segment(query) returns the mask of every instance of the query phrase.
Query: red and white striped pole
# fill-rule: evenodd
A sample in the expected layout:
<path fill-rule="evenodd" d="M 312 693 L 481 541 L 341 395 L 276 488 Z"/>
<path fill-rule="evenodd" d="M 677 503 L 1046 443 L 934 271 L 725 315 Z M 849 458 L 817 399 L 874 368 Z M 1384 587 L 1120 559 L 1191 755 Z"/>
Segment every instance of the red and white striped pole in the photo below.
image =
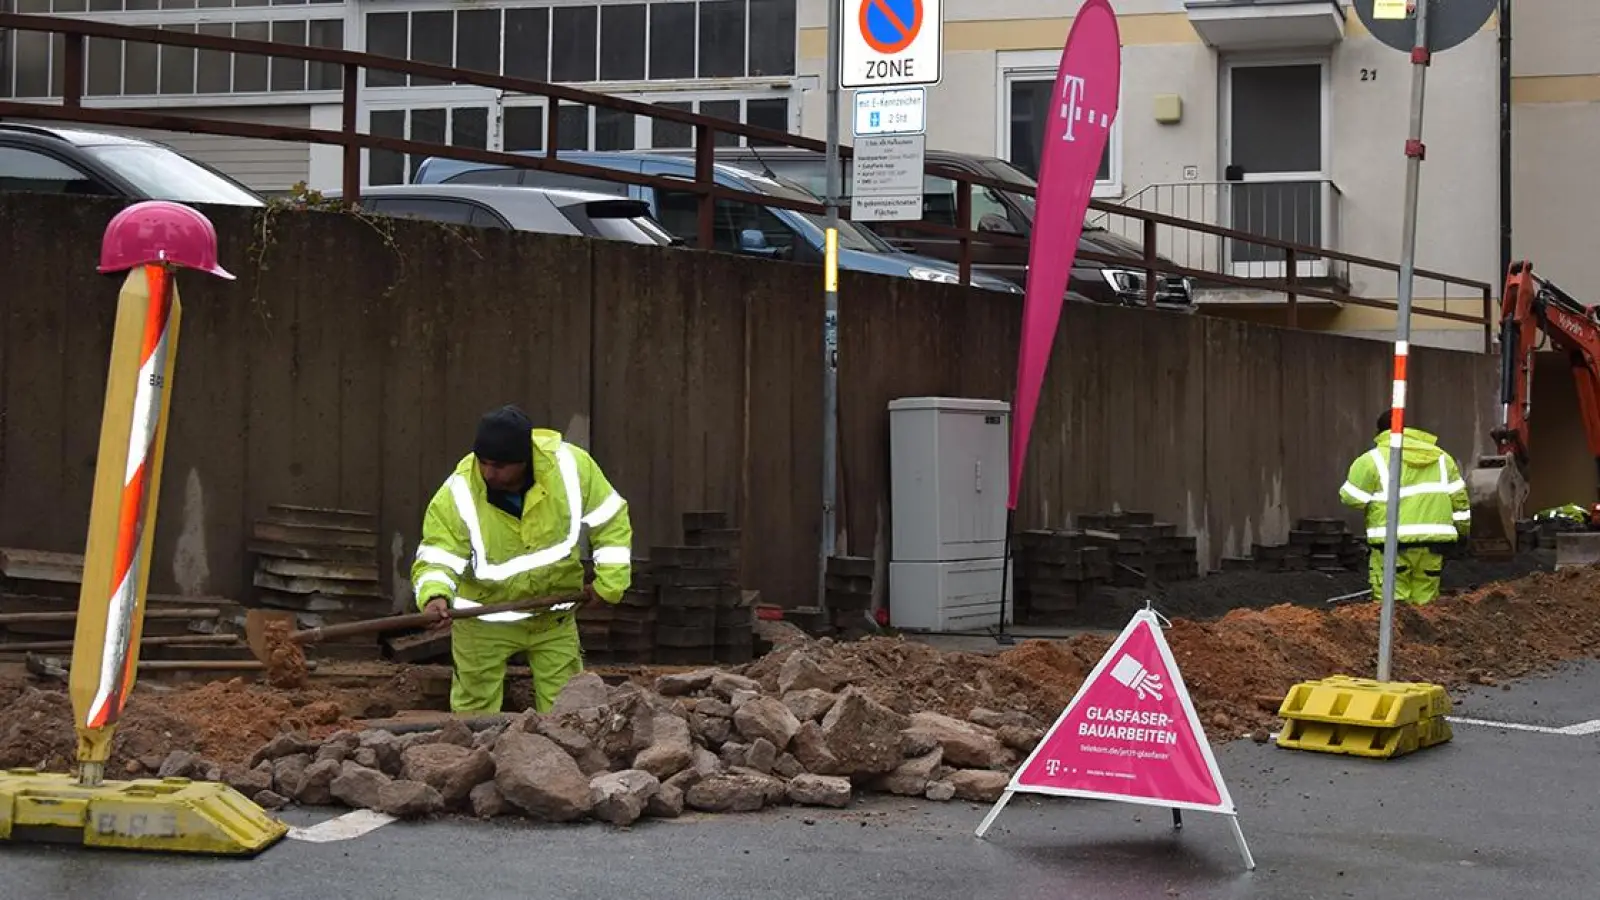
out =
<path fill-rule="evenodd" d="M 1397 314 L 1386 505 L 1386 517 L 1377 680 L 1384 683 L 1390 679 L 1394 609 L 1394 587 L 1398 546 L 1400 491 L 1411 311 L 1412 306 L 1421 164 L 1426 155 L 1422 135 L 1426 75 L 1431 56 L 1427 24 L 1430 1 L 1415 5 L 1415 38 L 1411 58 L 1413 64 L 1409 132 L 1405 147 L 1406 163 L 1405 200 L 1397 304 Z"/>
<path fill-rule="evenodd" d="M 118 522 L 104 642 L 101 652 L 100 680 L 83 724 L 93 730 L 117 723 L 133 682 L 135 630 L 138 601 L 137 588 L 147 510 L 150 502 L 150 486 L 154 446 L 166 405 L 162 402 L 166 379 L 172 297 L 170 273 L 163 264 L 148 264 L 143 267 L 149 298 L 144 324 Z"/>

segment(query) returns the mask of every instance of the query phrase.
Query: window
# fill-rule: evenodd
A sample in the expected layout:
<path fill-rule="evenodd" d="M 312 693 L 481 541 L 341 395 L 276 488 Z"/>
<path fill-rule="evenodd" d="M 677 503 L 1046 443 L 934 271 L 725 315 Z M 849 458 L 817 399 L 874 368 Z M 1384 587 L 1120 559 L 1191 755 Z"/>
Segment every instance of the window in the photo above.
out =
<path fill-rule="evenodd" d="M 489 108 L 481 105 L 462 105 L 453 107 L 436 107 L 412 109 L 376 109 L 371 111 L 367 131 L 373 135 L 484 149 L 489 149 Z M 412 182 L 425 156 L 384 150 L 368 150 L 367 155 L 367 185 L 399 184 Z"/>
<path fill-rule="evenodd" d="M 753 229 L 763 233 L 769 246 L 783 250 L 785 256 L 791 256 L 796 235 L 767 208 L 753 204 L 718 199 L 714 204 L 713 249 L 730 252 L 738 252 L 740 232 Z M 672 234 L 692 244 L 698 236 L 698 196 L 692 192 L 674 191 L 657 191 L 658 221 Z"/>
<path fill-rule="evenodd" d="M 545 134 L 544 107 L 540 106 L 505 107 L 503 115 L 502 128 L 503 149 L 507 151 L 543 150 Z"/>
<path fill-rule="evenodd" d="M 474 207 L 466 202 L 445 199 L 402 197 L 379 197 L 365 200 L 361 203 L 374 213 L 387 216 L 415 218 L 451 224 L 471 225 Z"/>
<path fill-rule="evenodd" d="M 648 77 L 653 80 L 691 78 L 695 75 L 696 42 L 690 38 L 695 32 L 695 9 L 692 3 L 655 3 L 650 5 L 650 24 Z"/>
<path fill-rule="evenodd" d="M 443 183 L 454 184 L 507 185 L 516 185 L 521 183 L 522 177 L 522 170 L 508 167 L 498 168 L 471 169 L 445 179 Z"/>
<path fill-rule="evenodd" d="M 1058 51 L 1025 51 L 999 53 L 999 86 L 997 134 L 997 154 L 1031 177 L 1037 177 L 1045 130 L 1050 116 L 1049 106 L 1060 55 Z M 1121 119 L 1120 115 L 1113 125 L 1096 179 L 1094 197 L 1115 196 L 1121 194 Z"/>
<path fill-rule="evenodd" d="M 691 148 L 694 144 L 694 128 L 687 124 L 660 119 L 652 119 L 650 123 L 651 133 L 651 147 L 657 149 L 670 149 Z M 694 112 L 694 104 L 691 100 L 687 102 L 665 102 L 657 104 L 661 107 L 683 112 Z"/>
<path fill-rule="evenodd" d="M 602 13 L 599 76 L 601 81 L 630 81 L 641 80 L 645 77 L 646 59 L 646 5 L 641 3 L 601 7 Z"/>
<path fill-rule="evenodd" d="M 749 0 L 749 32 L 748 75 L 755 76 L 788 75 L 795 73 L 796 39 L 796 7 L 793 0 Z"/>
<path fill-rule="evenodd" d="M 482 149 L 540 153 L 547 148 L 549 116 L 554 115 L 558 129 L 556 148 L 562 151 L 627 151 L 637 149 L 693 150 L 696 129 L 683 124 L 585 104 L 562 103 L 552 110 L 541 97 L 515 96 L 497 108 L 496 100 L 475 89 L 459 87 L 428 92 L 404 91 L 372 102 L 368 129 L 371 134 Z M 788 132 L 792 97 L 766 89 L 756 88 L 740 91 L 654 93 L 645 95 L 621 95 L 670 109 L 695 112 Z M 377 150 L 368 152 L 367 183 L 374 185 L 409 183 L 425 157 Z M 738 135 L 719 134 L 718 146 L 739 146 Z"/>
<path fill-rule="evenodd" d="M 501 68 L 502 32 L 501 9 L 475 9 L 458 11 L 456 23 L 455 63 L 457 67 L 498 74 Z"/>
<path fill-rule="evenodd" d="M 698 42 L 699 46 L 697 73 L 700 78 L 738 77 L 745 74 L 746 27 L 745 0 L 702 0 L 698 5 Z"/>
<path fill-rule="evenodd" d="M 432 0 L 424 10 L 365 12 L 367 52 L 560 83 L 622 82 L 756 77 L 775 78 L 796 75 L 797 37 L 797 0 L 620 0 L 616 2 L 565 2 L 547 7 L 498 9 Z M 367 87 L 433 86 L 431 79 L 368 72 Z"/>
<path fill-rule="evenodd" d="M 64 162 L 31 150 L 12 147 L 0 147 L 0 191 L 13 191 L 81 195 L 112 195 L 113 192 L 78 169 Z"/>
<path fill-rule="evenodd" d="M 790 131 L 790 99 L 784 96 L 772 97 L 770 91 L 764 91 L 758 96 L 742 98 L 728 94 L 705 94 L 702 99 L 690 99 L 679 94 L 670 99 L 650 100 L 661 107 L 700 114 L 735 122 L 760 126 L 786 132 Z M 695 146 L 695 129 L 689 125 L 656 119 L 648 119 L 645 126 L 650 137 L 643 145 L 656 149 L 689 150 Z M 735 147 L 746 142 L 738 135 L 719 131 L 715 136 L 715 146 Z"/>
<path fill-rule="evenodd" d="M 924 207 L 923 221 L 953 227 L 962 227 L 957 218 L 958 200 L 956 182 L 951 179 L 928 175 L 924 181 Z M 986 215 L 998 216 L 1002 220 L 1009 221 L 1007 209 L 996 193 L 985 187 L 976 185 L 972 188 L 970 221 L 963 226 L 975 230 Z"/>
<path fill-rule="evenodd" d="M 557 82 L 589 82 L 597 79 L 598 8 L 590 6 L 556 7 L 552 9 L 551 80 Z"/>
<path fill-rule="evenodd" d="M 166 147 L 143 145 L 112 144 L 85 147 L 84 152 L 102 165 L 116 172 L 150 198 L 190 203 L 209 203 L 251 206 L 261 205 L 260 198 L 237 182 Z"/>
<path fill-rule="evenodd" d="M 549 40 L 549 9 L 511 9 L 506 11 L 504 45 L 504 75 L 542 80 L 548 80 Z"/>
<path fill-rule="evenodd" d="M 86 43 L 85 95 L 96 97 L 159 96 L 335 90 L 342 86 L 339 68 L 283 57 L 271 57 L 198 50 L 194 48 L 91 38 Z M 251 12 L 259 18 L 246 22 L 170 22 L 169 16 L 157 10 L 156 0 L 128 0 L 127 10 L 151 12 L 119 19 L 117 23 L 171 31 L 303 45 L 343 47 L 343 20 L 334 18 L 307 18 L 307 9 L 276 6 Z M 0 95 L 27 99 L 60 97 L 64 89 L 65 41 L 41 32 L 0 33 Z M 97 0 L 95 11 L 123 10 L 123 0 Z M 195 9 L 192 1 L 182 8 L 165 2 L 161 9 Z M 48 12 L 49 0 L 35 0 L 34 6 Z M 58 0 L 55 11 L 83 12 L 82 2 L 76 10 L 65 10 Z"/>
<path fill-rule="evenodd" d="M 471 211 L 470 226 L 502 230 L 510 230 L 509 225 L 500 215 L 484 206 L 474 204 Z"/>

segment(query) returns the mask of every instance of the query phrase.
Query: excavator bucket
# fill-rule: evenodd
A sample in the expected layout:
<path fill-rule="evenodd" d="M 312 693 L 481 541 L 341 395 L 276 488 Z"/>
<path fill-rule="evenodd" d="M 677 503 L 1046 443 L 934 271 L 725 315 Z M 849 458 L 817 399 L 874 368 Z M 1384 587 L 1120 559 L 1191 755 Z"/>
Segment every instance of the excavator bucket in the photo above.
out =
<path fill-rule="evenodd" d="M 1528 493 L 1528 485 L 1513 456 L 1507 455 L 1481 457 L 1467 478 L 1471 509 L 1470 545 L 1474 556 L 1486 559 L 1511 559 L 1518 549 L 1517 527 Z"/>
<path fill-rule="evenodd" d="M 1600 561 L 1600 532 L 1577 531 L 1557 534 L 1557 550 L 1555 568 L 1559 570 L 1567 568 L 1590 566 Z"/>

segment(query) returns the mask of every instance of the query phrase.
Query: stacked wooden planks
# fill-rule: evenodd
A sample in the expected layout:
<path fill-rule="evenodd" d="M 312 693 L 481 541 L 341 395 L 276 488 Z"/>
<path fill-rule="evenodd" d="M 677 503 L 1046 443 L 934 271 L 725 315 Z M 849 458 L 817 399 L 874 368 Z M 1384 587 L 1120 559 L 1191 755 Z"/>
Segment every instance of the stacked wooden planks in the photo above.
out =
<path fill-rule="evenodd" d="M 0 548 L 0 657 L 16 660 L 31 655 L 67 657 L 71 656 L 84 564 L 83 555 L 18 548 Z M 148 594 L 146 600 L 140 655 L 141 660 L 169 663 L 239 663 L 242 670 L 252 668 L 253 658 L 242 638 L 243 607 L 225 597 Z"/>
<path fill-rule="evenodd" d="M 312 628 L 392 615 L 394 606 L 380 584 L 375 515 L 367 512 L 288 505 L 271 505 L 267 516 L 255 522 L 248 548 L 257 560 L 253 581 L 252 606 L 294 612 L 297 628 Z M 380 635 L 370 634 L 308 645 L 308 657 L 346 660 L 373 660 L 381 657 Z"/>

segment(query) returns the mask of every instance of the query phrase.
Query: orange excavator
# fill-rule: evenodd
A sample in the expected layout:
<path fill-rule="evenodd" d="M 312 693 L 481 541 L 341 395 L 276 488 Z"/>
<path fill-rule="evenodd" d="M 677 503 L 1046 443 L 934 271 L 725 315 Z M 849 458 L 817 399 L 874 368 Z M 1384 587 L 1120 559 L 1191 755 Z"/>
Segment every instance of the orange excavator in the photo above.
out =
<path fill-rule="evenodd" d="M 1536 352 L 1548 346 L 1567 355 L 1576 386 L 1580 414 L 1590 453 L 1600 467 L 1600 318 L 1595 308 L 1584 305 L 1551 282 L 1536 275 L 1531 262 L 1518 260 L 1509 267 L 1501 300 L 1500 343 L 1501 357 L 1500 424 L 1490 432 L 1496 446 L 1496 455 L 1480 457 L 1468 480 L 1472 511 L 1470 541 L 1476 557 L 1506 559 L 1515 554 L 1518 542 L 1517 527 L 1528 495 L 1527 468 L 1529 463 L 1531 399 Z M 1600 502 L 1588 507 L 1588 527 L 1600 533 Z"/>

